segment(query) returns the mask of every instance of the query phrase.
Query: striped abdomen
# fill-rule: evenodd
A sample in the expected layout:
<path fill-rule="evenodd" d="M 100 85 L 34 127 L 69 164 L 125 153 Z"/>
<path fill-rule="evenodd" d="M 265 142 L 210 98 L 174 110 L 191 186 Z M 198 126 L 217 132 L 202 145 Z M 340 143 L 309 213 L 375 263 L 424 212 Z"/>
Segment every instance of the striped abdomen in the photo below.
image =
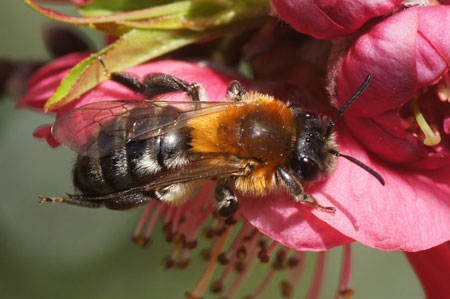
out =
<path fill-rule="evenodd" d="M 73 173 L 74 186 L 84 195 L 92 196 L 105 195 L 129 189 L 150 182 L 152 177 L 160 172 L 173 167 L 179 167 L 188 163 L 188 152 L 190 140 L 189 129 L 184 126 L 167 134 L 146 139 L 132 141 L 124 144 L 125 137 L 110 134 L 100 131 L 97 141 L 101 150 L 101 144 L 113 144 L 113 150 L 105 155 L 100 154 L 101 158 L 79 155 Z M 159 109 L 160 117 L 152 117 L 152 121 L 156 122 L 167 121 L 167 117 L 175 118 L 173 112 L 176 107 L 167 106 Z M 110 124 L 125 134 L 133 118 L 133 110 L 130 110 L 130 118 L 123 118 Z"/>

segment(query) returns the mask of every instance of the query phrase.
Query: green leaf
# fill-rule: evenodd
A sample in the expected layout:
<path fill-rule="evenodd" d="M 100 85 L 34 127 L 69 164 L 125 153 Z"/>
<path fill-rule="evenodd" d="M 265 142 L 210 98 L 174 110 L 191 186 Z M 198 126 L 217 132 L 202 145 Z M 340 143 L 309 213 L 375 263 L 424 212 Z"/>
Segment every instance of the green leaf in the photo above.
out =
<path fill-rule="evenodd" d="M 211 32 L 190 32 L 168 31 L 153 31 L 134 29 L 125 34 L 118 40 L 101 51 L 84 60 L 75 66 L 69 74 L 65 77 L 55 93 L 46 103 L 44 109 L 47 111 L 53 111 L 70 102 L 78 98 L 85 92 L 107 79 L 101 66 L 96 57 L 101 56 L 109 70 L 112 72 L 126 69 L 144 62 L 148 60 L 208 36 Z"/>
<path fill-rule="evenodd" d="M 152 7 L 139 10 L 130 11 L 98 16 L 88 17 L 76 17 L 65 15 L 53 10 L 40 6 L 33 0 L 24 0 L 28 5 L 40 13 L 53 20 L 59 21 L 61 22 L 92 26 L 96 24 L 109 23 L 113 23 L 108 26 L 113 26 L 115 22 L 119 21 L 132 20 L 147 19 L 185 12 L 190 9 L 192 2 L 190 1 L 182 1 L 160 6 Z"/>
<path fill-rule="evenodd" d="M 129 11 L 146 9 L 147 8 L 169 4 L 179 1 L 161 0 L 102 0 L 93 0 L 87 4 L 77 8 L 77 11 L 84 16 L 93 17 L 100 16 Z"/>
<path fill-rule="evenodd" d="M 87 25 L 91 28 L 112 35 L 121 36 L 118 40 L 104 49 L 76 65 L 63 81 L 55 93 L 47 102 L 45 106 L 45 110 L 55 110 L 75 99 L 101 82 L 106 79 L 103 70 L 96 57 L 101 55 L 110 71 L 120 71 L 139 64 L 173 50 L 194 42 L 218 37 L 228 33 L 237 33 L 258 26 L 266 19 L 269 9 L 269 2 L 265 0 L 197 0 L 185 1 L 117 0 L 94 0 L 78 9 L 85 17 L 76 17 L 64 15 L 36 4 L 36 0 L 23 0 L 30 6 L 42 14 L 54 20 L 81 25 Z"/>

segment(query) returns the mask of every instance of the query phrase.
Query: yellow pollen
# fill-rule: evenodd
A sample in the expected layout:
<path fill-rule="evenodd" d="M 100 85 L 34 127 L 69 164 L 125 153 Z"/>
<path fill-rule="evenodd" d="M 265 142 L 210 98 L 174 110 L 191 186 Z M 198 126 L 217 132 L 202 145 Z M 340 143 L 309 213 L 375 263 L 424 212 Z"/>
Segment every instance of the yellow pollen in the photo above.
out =
<path fill-rule="evenodd" d="M 439 144 L 441 140 L 441 137 L 433 131 L 426 121 L 417 103 L 416 99 L 411 100 L 411 107 L 413 111 L 416 120 L 421 130 L 425 136 L 423 143 L 428 146 L 434 146 Z"/>

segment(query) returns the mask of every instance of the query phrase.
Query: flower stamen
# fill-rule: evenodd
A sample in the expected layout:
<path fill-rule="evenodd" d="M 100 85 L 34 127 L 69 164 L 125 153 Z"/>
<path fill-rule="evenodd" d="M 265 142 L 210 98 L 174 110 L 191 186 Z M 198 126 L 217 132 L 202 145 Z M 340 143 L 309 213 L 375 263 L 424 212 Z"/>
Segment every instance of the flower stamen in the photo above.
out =
<path fill-rule="evenodd" d="M 351 277 L 351 269 L 352 263 L 351 259 L 352 253 L 351 246 L 352 245 L 348 244 L 343 247 L 343 257 L 340 282 L 337 291 L 336 298 L 338 299 L 343 297 L 346 298 L 350 297 L 354 292 L 353 290 L 349 288 Z"/>
<path fill-rule="evenodd" d="M 156 201 L 154 201 L 149 204 L 146 208 L 133 235 L 132 240 L 134 242 L 139 245 L 143 247 L 148 244 L 149 241 L 150 240 L 141 235 L 144 229 L 145 225 L 149 219 L 151 212 L 153 208 L 156 204 Z"/>
<path fill-rule="evenodd" d="M 313 281 L 311 286 L 308 292 L 307 299 L 315 299 L 319 298 L 321 288 L 323 280 L 324 273 L 326 260 L 326 252 L 322 251 L 318 253 L 318 255 L 316 265 L 316 269 L 314 275 Z"/>
<path fill-rule="evenodd" d="M 233 282 L 228 292 L 225 297 L 228 298 L 234 298 L 234 295 L 238 290 L 246 278 L 249 271 L 251 269 L 256 258 L 258 246 L 257 245 L 257 241 L 260 234 L 257 230 L 255 234 L 251 234 L 251 239 L 247 241 L 249 242 L 248 246 L 249 248 L 248 253 L 243 261 L 237 261 L 242 264 L 238 275 Z"/>
<path fill-rule="evenodd" d="M 439 99 L 443 102 L 450 102 L 450 75 L 449 73 L 445 73 L 437 86 L 437 94 Z"/>
<path fill-rule="evenodd" d="M 438 133 L 433 132 L 433 131 L 425 119 L 415 99 L 414 98 L 411 102 L 411 107 L 414 114 L 416 120 L 421 130 L 425 136 L 423 143 L 428 146 L 434 146 L 439 144 L 441 140 L 441 138 Z"/>
<path fill-rule="evenodd" d="M 290 269 L 289 280 L 283 280 L 280 285 L 281 293 L 282 297 L 288 298 L 292 297 L 293 289 L 294 291 L 294 286 L 298 285 L 303 272 L 303 268 L 305 264 L 306 254 L 302 251 L 294 251 L 294 253 L 290 259 L 294 259 L 299 262 L 295 266 L 287 264 Z"/>
<path fill-rule="evenodd" d="M 194 289 L 191 293 L 187 292 L 186 294 L 186 298 L 201 298 L 210 280 L 214 273 L 217 263 L 219 254 L 222 252 L 231 230 L 230 226 L 226 225 L 224 231 L 218 238 L 214 244 L 212 249 L 210 252 L 211 255 L 209 261 L 201 278 Z"/>

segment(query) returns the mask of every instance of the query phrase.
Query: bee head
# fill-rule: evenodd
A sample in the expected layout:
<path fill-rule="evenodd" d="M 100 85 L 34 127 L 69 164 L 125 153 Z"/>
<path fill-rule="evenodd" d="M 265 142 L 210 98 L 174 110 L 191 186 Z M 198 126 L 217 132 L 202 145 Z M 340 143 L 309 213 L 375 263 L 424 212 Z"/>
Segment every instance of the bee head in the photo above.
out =
<path fill-rule="evenodd" d="M 335 155 L 330 153 L 330 149 L 337 151 L 337 146 L 335 142 L 335 134 L 331 133 L 326 136 L 329 121 L 312 113 L 302 111 L 299 107 L 291 105 L 290 108 L 293 110 L 297 127 L 297 136 L 294 148 L 294 152 L 291 158 L 289 167 L 294 171 L 298 179 L 308 181 L 314 181 L 322 179 L 332 172 L 335 167 L 337 159 Z"/>
<path fill-rule="evenodd" d="M 358 97 L 368 85 L 371 79 L 371 75 L 368 75 L 365 81 L 359 89 L 344 105 L 338 112 L 330 122 L 314 114 L 303 111 L 298 105 L 290 105 L 289 107 L 294 114 L 297 125 L 297 137 L 295 145 L 293 157 L 289 160 L 289 166 L 295 173 L 298 179 L 306 181 L 315 181 L 327 176 L 334 170 L 337 161 L 337 157 L 342 157 L 359 166 L 371 174 L 383 185 L 385 184 L 383 178 L 375 171 L 360 161 L 348 155 L 341 154 L 338 150 L 333 130 L 335 122 L 340 118 L 347 109 Z"/>

